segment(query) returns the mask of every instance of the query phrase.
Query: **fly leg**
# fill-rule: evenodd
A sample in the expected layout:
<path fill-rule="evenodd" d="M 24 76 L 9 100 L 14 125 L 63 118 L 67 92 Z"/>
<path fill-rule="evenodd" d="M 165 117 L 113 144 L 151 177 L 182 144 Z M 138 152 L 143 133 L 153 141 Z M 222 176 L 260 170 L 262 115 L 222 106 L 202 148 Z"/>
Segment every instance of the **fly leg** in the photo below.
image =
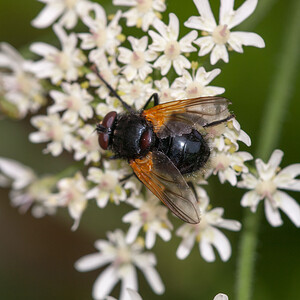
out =
<path fill-rule="evenodd" d="M 157 93 L 153 93 L 150 97 L 146 102 L 143 108 L 143 110 L 145 110 L 147 106 L 148 106 L 152 99 L 154 99 L 154 106 L 157 106 L 159 103 L 159 97 Z"/>

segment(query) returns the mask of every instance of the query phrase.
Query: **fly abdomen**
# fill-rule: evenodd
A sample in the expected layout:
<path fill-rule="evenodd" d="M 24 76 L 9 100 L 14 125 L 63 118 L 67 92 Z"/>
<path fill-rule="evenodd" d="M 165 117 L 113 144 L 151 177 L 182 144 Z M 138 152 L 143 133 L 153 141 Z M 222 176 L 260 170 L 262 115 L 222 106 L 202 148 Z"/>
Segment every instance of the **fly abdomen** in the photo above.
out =
<path fill-rule="evenodd" d="M 206 142 L 202 136 L 198 131 L 193 129 L 191 133 L 173 137 L 168 137 L 164 139 L 160 139 L 158 145 L 158 150 L 166 154 L 182 174 L 188 174 L 194 172 L 198 170 L 205 165 L 208 159 L 210 154 L 210 150 Z"/>

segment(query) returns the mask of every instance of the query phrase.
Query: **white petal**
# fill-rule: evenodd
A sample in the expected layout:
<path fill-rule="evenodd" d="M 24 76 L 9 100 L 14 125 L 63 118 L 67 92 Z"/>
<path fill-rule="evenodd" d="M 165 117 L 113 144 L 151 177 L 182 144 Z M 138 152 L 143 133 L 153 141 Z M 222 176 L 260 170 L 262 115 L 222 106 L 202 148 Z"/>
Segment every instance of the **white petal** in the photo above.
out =
<path fill-rule="evenodd" d="M 164 51 L 166 45 L 166 41 L 158 34 L 155 32 L 151 30 L 150 29 L 149 34 L 153 40 L 153 44 L 150 45 L 149 48 L 151 50 L 158 52 Z"/>
<path fill-rule="evenodd" d="M 214 65 L 217 61 L 221 59 L 225 62 L 228 63 L 229 59 L 228 57 L 228 53 L 226 48 L 225 45 L 215 45 L 211 53 L 210 60 L 211 64 Z"/>
<path fill-rule="evenodd" d="M 275 150 L 274 150 L 268 162 L 269 167 L 271 167 L 273 171 L 274 174 L 276 170 L 280 164 L 282 160 L 282 158 L 284 154 L 282 150 L 277 149 Z"/>
<path fill-rule="evenodd" d="M 202 257 L 208 262 L 216 261 L 215 260 L 215 256 L 212 245 L 211 245 L 207 239 L 203 238 L 202 238 L 199 244 L 199 249 Z"/>
<path fill-rule="evenodd" d="M 108 268 L 104 270 L 94 283 L 93 290 L 92 294 L 95 299 L 102 299 L 109 294 L 119 279 L 118 277 L 116 268 L 113 266 L 109 266 Z"/>
<path fill-rule="evenodd" d="M 127 292 L 129 293 L 131 300 L 143 300 L 141 296 L 135 291 L 131 289 L 127 288 Z"/>
<path fill-rule="evenodd" d="M 59 51 L 56 48 L 51 45 L 41 42 L 35 42 L 37 43 L 33 43 L 30 47 L 30 50 L 35 53 L 41 56 L 47 56 L 53 54 L 55 54 Z"/>
<path fill-rule="evenodd" d="M 229 44 L 233 49 L 234 50 L 238 52 L 243 52 L 242 47 L 242 45 L 248 46 L 252 46 L 260 48 L 264 48 L 265 47 L 265 43 L 264 41 L 258 34 L 250 32 L 232 32 L 230 35 L 228 42 Z"/>
<path fill-rule="evenodd" d="M 153 25 L 155 28 L 165 40 L 168 40 L 167 26 L 159 19 L 157 17 L 153 23 Z"/>
<path fill-rule="evenodd" d="M 198 34 L 197 31 L 193 30 L 188 34 L 183 37 L 179 42 L 180 48 L 182 52 L 192 52 L 198 50 L 190 44 L 196 39 Z"/>
<path fill-rule="evenodd" d="M 13 187 L 15 189 L 19 189 L 24 187 L 33 181 L 35 177 L 33 170 L 18 162 L 10 159 L 4 158 L 0 158 L 0 172 L 14 180 Z"/>
<path fill-rule="evenodd" d="M 137 74 L 137 69 L 131 66 L 132 65 L 127 65 L 129 66 L 126 66 L 122 72 L 125 76 L 128 81 L 130 81 L 134 79 L 135 79 L 135 78 Z"/>
<path fill-rule="evenodd" d="M 78 260 L 76 261 L 74 266 L 78 272 L 79 271 L 81 272 L 90 271 L 99 268 L 103 266 L 111 261 L 111 258 L 109 258 L 99 253 L 93 253 L 95 254 L 91 254 L 84 256 Z"/>
<path fill-rule="evenodd" d="M 160 228 L 158 232 L 159 236 L 165 241 L 169 241 L 171 238 L 171 233 L 168 229 L 164 228 Z"/>
<path fill-rule="evenodd" d="M 177 59 L 173 61 L 173 66 L 175 70 L 178 75 L 182 75 L 182 74 L 184 70 L 185 69 L 192 67 L 190 62 L 185 56 L 181 55 L 177 58 Z"/>
<path fill-rule="evenodd" d="M 251 140 L 249 136 L 245 131 L 241 130 L 240 131 L 239 135 L 238 140 L 242 141 L 243 143 L 249 147 L 251 146 Z"/>
<path fill-rule="evenodd" d="M 196 79 L 201 82 L 205 85 L 209 84 L 211 81 L 221 73 L 221 70 L 218 68 L 215 69 L 207 73 L 203 67 L 200 67 L 197 72 L 196 75 Z"/>
<path fill-rule="evenodd" d="M 149 229 L 146 234 L 146 239 L 145 244 L 147 249 L 151 249 L 154 245 L 156 240 L 156 234 L 153 230 Z"/>
<path fill-rule="evenodd" d="M 294 178 L 295 177 L 299 176 L 300 174 L 300 164 L 298 163 L 299 164 L 294 164 L 287 167 L 281 170 L 278 175 L 284 173 L 285 173 Z"/>
<path fill-rule="evenodd" d="M 275 208 L 273 207 L 268 199 L 267 199 L 264 201 L 265 205 L 265 211 L 266 217 L 268 221 L 273 227 L 277 227 L 282 225 L 283 223 L 283 222 L 280 215 L 278 208 Z"/>
<path fill-rule="evenodd" d="M 278 188 L 292 190 L 296 191 L 300 191 L 300 180 L 294 179 L 295 177 L 299 176 L 300 172 L 300 164 L 294 164 L 287 167 L 280 171 L 274 179 L 274 183 L 276 184 Z"/>
<path fill-rule="evenodd" d="M 228 25 L 229 30 L 230 29 L 236 26 L 246 19 L 252 14 L 255 9 L 257 5 L 258 0 L 246 0 L 235 12 L 235 13 L 233 17 Z"/>
<path fill-rule="evenodd" d="M 190 17 L 184 24 L 186 27 L 193 28 L 200 30 L 204 30 L 207 31 L 212 32 L 217 25 L 214 17 L 209 3 L 208 0 L 194 0 L 194 2 L 196 6 L 199 13 L 200 17 Z"/>
<path fill-rule="evenodd" d="M 142 224 L 140 223 L 136 224 L 132 224 L 130 227 L 126 236 L 126 242 L 129 243 L 129 244 L 134 242 L 137 237 L 138 233 L 140 230 L 142 226 Z M 124 217 L 123 220 L 124 222 Z"/>
<path fill-rule="evenodd" d="M 164 284 L 163 283 L 157 271 L 152 267 L 148 267 L 143 269 L 142 270 L 146 279 L 153 290 L 156 294 L 163 294 L 165 290 Z"/>
<path fill-rule="evenodd" d="M 206 36 L 208 37 L 202 37 L 194 41 L 194 43 L 198 45 L 200 47 L 200 51 L 198 53 L 199 56 L 203 56 L 210 52 L 214 46 L 215 44 L 212 37 L 210 36 Z"/>
<path fill-rule="evenodd" d="M 32 26 L 39 28 L 43 28 L 47 27 L 53 23 L 62 13 L 64 9 L 64 5 L 63 2 L 60 3 L 56 1 L 55 5 L 51 4 L 49 6 L 49 4 L 41 11 L 35 19 L 31 21 Z"/>
<path fill-rule="evenodd" d="M 119 47 L 119 52 L 120 50 L 119 54 L 118 59 L 121 63 L 126 64 L 130 63 L 131 57 L 133 52 L 132 51 L 128 49 L 123 47 Z"/>
<path fill-rule="evenodd" d="M 179 31 L 179 21 L 177 17 L 174 13 L 170 13 L 169 16 L 169 23 L 168 30 L 169 28 L 168 34 L 169 32 L 169 38 L 173 40 L 177 40 L 178 39 Z"/>
<path fill-rule="evenodd" d="M 280 204 L 279 206 L 281 209 L 290 219 L 297 227 L 300 227 L 300 207 L 296 200 L 291 197 L 287 194 L 283 192 L 279 191 L 276 192 L 276 193 L 280 198 Z"/>
<path fill-rule="evenodd" d="M 241 223 L 235 220 L 230 220 L 226 219 L 228 220 L 222 220 L 221 223 L 218 223 L 217 226 L 223 228 L 225 228 L 229 230 L 235 231 L 239 231 L 241 228 Z"/>
<path fill-rule="evenodd" d="M 233 14 L 234 2 L 234 0 L 221 0 L 220 10 L 219 15 L 219 23 L 223 25 L 226 24 L 228 25 L 229 22 L 228 22 L 231 18 Z"/>
<path fill-rule="evenodd" d="M 180 259 L 185 259 L 190 253 L 194 245 L 195 241 L 195 234 L 190 234 L 185 238 L 183 239 L 176 252 L 176 256 Z"/>
<path fill-rule="evenodd" d="M 21 65 L 24 61 L 23 58 L 17 50 L 9 44 L 5 42 L 1 42 L 0 45 L 0 53 L 1 51 L 3 55 L 1 56 L 0 63 L 1 66 L 5 66 L 10 67 L 8 66 L 12 63 L 19 64 Z"/>
<path fill-rule="evenodd" d="M 226 261 L 230 258 L 231 254 L 231 247 L 229 242 L 227 238 L 222 232 L 215 228 L 212 228 L 212 229 L 214 236 L 213 245 L 215 246 L 219 253 L 222 260 L 222 261 Z"/>
<path fill-rule="evenodd" d="M 260 200 L 260 198 L 256 191 L 250 191 L 246 193 L 245 193 L 241 200 L 241 204 L 243 207 L 247 207 L 250 206 L 252 211 L 256 211 L 256 208 Z"/>
<path fill-rule="evenodd" d="M 119 300 L 131 300 L 130 294 L 127 292 L 127 288 L 132 288 L 130 289 L 137 290 L 138 288 L 138 284 L 136 270 L 134 266 L 132 265 L 128 265 L 124 268 L 123 266 L 122 269 L 122 278 L 121 291 Z"/>
<path fill-rule="evenodd" d="M 167 57 L 166 55 L 162 55 L 162 56 L 158 58 L 154 64 L 154 67 L 157 68 L 161 68 L 161 73 L 163 76 L 167 74 L 171 67 L 171 62 Z"/>
<path fill-rule="evenodd" d="M 50 140 L 48 135 L 46 133 L 42 132 L 34 132 L 29 134 L 29 140 L 33 143 L 38 143 L 45 142 Z"/>
<path fill-rule="evenodd" d="M 76 25 L 77 21 L 77 16 L 76 12 L 72 10 L 68 10 L 62 17 L 59 21 L 59 25 L 60 24 L 64 26 L 68 29 L 72 29 Z"/>

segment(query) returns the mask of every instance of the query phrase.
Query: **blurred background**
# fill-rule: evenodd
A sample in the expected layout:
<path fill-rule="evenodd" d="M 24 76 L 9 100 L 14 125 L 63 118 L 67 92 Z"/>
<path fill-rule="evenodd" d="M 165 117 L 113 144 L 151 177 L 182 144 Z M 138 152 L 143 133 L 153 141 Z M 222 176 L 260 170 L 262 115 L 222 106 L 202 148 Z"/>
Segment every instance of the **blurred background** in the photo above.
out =
<path fill-rule="evenodd" d="M 22 215 L 9 204 L 8 190 L 0 189 L 0 298 L 5 300 L 18 299 L 59 299 L 91 299 L 91 290 L 100 270 L 80 274 L 73 267 L 74 262 L 82 256 L 95 251 L 93 244 L 96 239 L 104 238 L 107 231 L 120 227 L 126 231 L 128 226 L 121 223 L 121 218 L 128 210 L 125 205 L 115 206 L 111 204 L 104 210 L 98 209 L 94 203 L 90 203 L 83 215 L 79 229 L 75 232 L 71 232 L 72 221 L 65 210 L 60 210 L 58 215 L 37 220 L 29 213 Z M 252 147 L 248 149 L 242 145 L 240 149 L 255 153 L 265 111 L 265 104 L 271 89 L 274 76 L 279 72 L 278 63 L 282 58 L 282 50 L 288 22 L 292 9 L 293 0 L 260 0 L 256 12 L 236 30 L 244 30 L 256 32 L 264 38 L 266 45 L 265 49 L 245 47 L 245 54 L 230 53 L 230 64 L 217 63 L 216 67 L 220 67 L 222 72 L 212 84 L 226 88 L 225 96 L 233 101 L 232 109 L 242 127 L 252 138 Z M 175 235 L 170 243 L 162 242 L 159 238 L 153 250 L 157 257 L 158 263 L 157 268 L 166 287 L 166 293 L 161 296 L 155 295 L 145 281 L 143 274 L 139 273 L 140 292 L 144 299 L 171 299 L 210 300 L 219 292 L 226 293 L 230 299 L 234 299 L 234 286 L 236 278 L 236 262 L 240 233 L 224 232 L 232 244 L 232 257 L 224 264 L 217 255 L 216 263 L 207 263 L 199 255 L 198 247 L 194 247 L 190 257 L 180 262 L 175 254 L 180 241 Z M 263 217 L 260 230 L 257 252 L 253 299 L 258 300 L 297 299 L 299 295 L 300 269 L 300 246 L 299 231 L 283 213 L 284 225 L 278 228 L 272 228 Z M 12 158 L 32 167 L 40 174 L 54 173 L 62 170 L 73 162 L 72 157 L 66 154 L 57 158 L 42 154 L 43 145 L 29 143 L 28 134 L 33 131 L 28 117 L 21 122 L 0 118 L 0 156 Z M 0 41 L 6 41 L 23 52 L 34 41 L 46 40 L 50 36 L 54 38 L 51 29 L 38 30 L 30 26 L 30 22 L 45 5 L 34 0 L 0 0 Z M 300 121 L 299 116 L 300 108 L 299 71 L 290 84 L 289 103 L 286 109 L 282 130 L 278 135 L 278 146 L 285 154 L 281 167 L 299 162 Z M 243 210 L 238 203 L 245 191 L 232 188 L 228 183 L 220 185 L 217 180 L 212 180 L 209 186 L 208 193 L 214 206 L 221 206 L 225 208 L 224 218 L 242 220 Z M 183 10 L 181 0 L 169 0 L 167 13 L 172 12 L 176 13 L 182 23 L 192 15 L 198 15 L 196 8 L 191 0 L 185 1 Z M 100 2 L 107 10 L 109 14 L 113 12 L 111 1 Z M 220 1 L 211 0 L 216 17 Z M 113 292 L 113 296 L 119 297 L 119 285 Z M 299 201 L 299 193 L 288 193 Z M 188 32 L 182 25 L 181 36 Z M 173 219 L 176 228 L 181 222 Z M 244 1 L 236 1 L 236 8 Z"/>

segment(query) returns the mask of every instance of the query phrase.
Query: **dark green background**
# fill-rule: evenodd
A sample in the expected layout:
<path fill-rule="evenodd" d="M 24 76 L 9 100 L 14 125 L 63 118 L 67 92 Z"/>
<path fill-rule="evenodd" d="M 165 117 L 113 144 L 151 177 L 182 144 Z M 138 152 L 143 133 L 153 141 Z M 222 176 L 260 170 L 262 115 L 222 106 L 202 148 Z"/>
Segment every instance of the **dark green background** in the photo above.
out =
<path fill-rule="evenodd" d="M 60 212 L 58 216 L 35 219 L 30 214 L 20 215 L 16 209 L 10 206 L 8 198 L 8 190 L 0 190 L 1 196 L 0 207 L 0 299 L 90 299 L 92 286 L 99 272 L 78 273 L 73 267 L 73 263 L 83 255 L 94 252 L 93 243 L 96 239 L 105 237 L 105 232 L 120 227 L 121 218 L 128 209 L 124 204 L 118 207 L 110 205 L 103 211 L 91 203 L 83 216 L 79 229 L 74 233 L 69 230 L 72 222 L 66 212 Z M 289 0 L 261 0 L 255 13 L 242 26 L 258 33 L 265 39 L 266 49 L 246 47 L 245 54 L 230 53 L 230 64 L 219 63 L 215 66 L 222 68 L 222 72 L 212 84 L 226 88 L 225 96 L 233 101 L 232 108 L 243 128 L 251 137 L 252 145 L 249 151 L 255 153 L 266 101 L 275 74 L 282 71 L 278 68 L 278 62 L 281 58 L 282 45 L 293 1 Z M 180 241 L 175 235 L 172 242 L 164 243 L 159 239 L 154 249 L 158 262 L 157 268 L 166 286 L 166 293 L 162 296 L 155 296 L 145 281 L 143 275 L 139 272 L 140 292 L 144 299 L 212 299 L 217 292 L 224 292 L 234 299 L 234 286 L 236 275 L 236 262 L 240 233 L 224 232 L 230 240 L 233 248 L 231 260 L 224 264 L 218 257 L 215 263 L 207 263 L 200 256 L 196 246 L 187 260 L 179 261 L 174 254 Z M 269 300 L 296 299 L 299 294 L 300 270 L 300 254 L 299 232 L 286 216 L 282 215 L 285 224 L 279 228 L 272 228 L 263 217 L 260 232 L 256 260 L 255 280 L 253 286 L 255 300 Z M 44 145 L 34 145 L 28 142 L 28 133 L 33 131 L 28 118 L 21 122 L 0 119 L 0 156 L 13 158 L 33 167 L 41 174 L 59 171 L 73 162 L 67 154 L 57 158 L 41 154 Z M 23 49 L 33 41 L 44 40 L 47 35 L 53 36 L 50 29 L 40 30 L 31 27 L 30 22 L 44 5 L 33 0 L 0 0 L 0 40 L 9 42 L 18 49 Z M 282 149 L 285 153 L 282 167 L 299 161 L 299 113 L 300 109 L 299 72 L 290 87 L 289 102 L 279 138 L 278 148 Z M 243 211 L 239 204 L 244 191 L 231 188 L 229 184 L 221 185 L 214 179 L 209 188 L 209 193 L 213 205 L 225 207 L 225 218 L 242 220 Z M 182 1 L 168 0 L 168 11 L 176 13 L 182 23 L 192 15 L 198 15 L 192 0 Z M 214 5 L 214 11 L 218 12 L 219 1 L 210 0 Z M 298 193 L 290 193 L 295 199 L 299 199 Z M 118 297 L 118 287 L 114 291 L 113 296 Z M 100 1 L 104 5 L 111 1 Z M 127 229 L 127 225 L 122 225 L 123 230 Z M 181 221 L 175 221 L 177 227 Z M 189 32 L 182 27 L 182 32 Z M 110 4 L 108 12 L 112 12 Z M 243 1 L 237 1 L 238 6 Z"/>

